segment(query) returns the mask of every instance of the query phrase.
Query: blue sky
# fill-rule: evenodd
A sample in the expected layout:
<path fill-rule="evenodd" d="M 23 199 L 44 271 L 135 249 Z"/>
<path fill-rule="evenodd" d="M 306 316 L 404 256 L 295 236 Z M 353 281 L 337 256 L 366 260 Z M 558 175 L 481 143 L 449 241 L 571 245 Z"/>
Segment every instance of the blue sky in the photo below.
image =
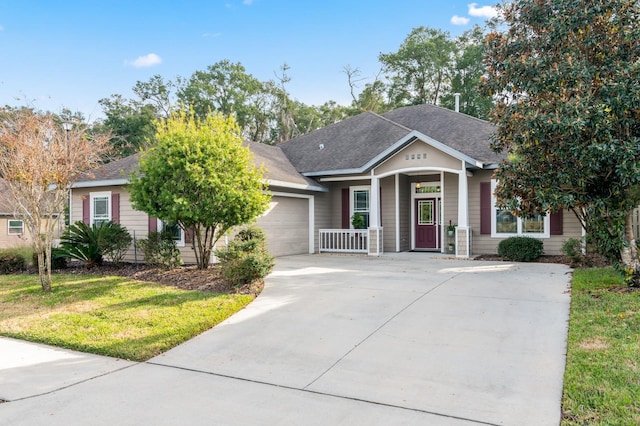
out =
<path fill-rule="evenodd" d="M 98 99 L 117 93 L 133 98 L 131 89 L 137 80 L 145 81 L 157 74 L 173 81 L 178 76 L 188 77 L 194 72 L 224 59 L 242 63 L 250 74 L 263 81 L 273 79 L 283 63 L 289 64 L 291 81 L 287 86 L 292 97 L 304 103 L 318 105 L 330 99 L 345 105 L 350 101 L 349 89 L 343 69 L 345 65 L 360 68 L 362 77 L 373 78 L 380 68 L 377 58 L 380 53 L 394 52 L 414 27 L 425 26 L 447 30 L 453 37 L 476 24 L 482 25 L 491 14 L 496 1 L 434 0 L 177 0 L 63 0 L 56 2 L 45 0 L 0 0 L 0 105 L 23 105 L 27 102 L 39 109 L 60 112 L 62 107 L 81 112 L 90 120 L 102 117 Z"/>

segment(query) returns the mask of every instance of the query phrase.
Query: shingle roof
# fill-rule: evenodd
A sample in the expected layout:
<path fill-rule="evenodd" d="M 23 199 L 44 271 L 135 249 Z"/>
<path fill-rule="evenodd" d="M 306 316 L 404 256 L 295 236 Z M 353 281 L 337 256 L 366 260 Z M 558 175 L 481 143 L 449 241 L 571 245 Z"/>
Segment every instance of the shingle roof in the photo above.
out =
<path fill-rule="evenodd" d="M 499 162 L 503 156 L 493 153 L 489 147 L 491 134 L 495 131 L 495 127 L 490 123 L 470 116 L 433 105 L 417 105 L 400 108 L 381 115 L 366 112 L 338 123 L 288 141 L 279 145 L 296 168 L 302 173 L 334 172 L 341 170 L 358 170 L 413 131 L 419 132 L 469 157 L 487 164 Z"/>
<path fill-rule="evenodd" d="M 280 147 L 253 142 L 245 142 L 245 145 L 249 147 L 253 154 L 256 166 L 265 165 L 267 179 L 274 181 L 285 182 L 305 186 L 312 186 L 321 187 L 315 180 L 302 176 L 291 163 Z"/>
<path fill-rule="evenodd" d="M 8 187 L 4 179 L 0 178 L 0 215 L 5 216 L 9 216 L 13 215 L 14 211 L 15 211 L 13 203 L 12 198 L 8 191 Z"/>
<path fill-rule="evenodd" d="M 138 153 L 133 155 L 119 159 L 103 165 L 94 170 L 82 174 L 77 182 L 103 181 L 120 180 L 128 180 L 131 173 L 138 170 L 138 165 L 140 154 Z"/>
<path fill-rule="evenodd" d="M 471 116 L 433 105 L 416 105 L 396 109 L 381 115 L 395 122 L 417 131 L 438 141 L 470 157 L 487 164 L 497 163 L 504 159 L 502 155 L 494 153 L 489 147 L 491 134 L 496 130 L 494 125 L 486 121 Z"/>
<path fill-rule="evenodd" d="M 310 186 L 321 187 L 317 182 L 309 178 L 302 176 L 293 166 L 279 147 L 266 145 L 253 142 L 244 142 L 253 153 L 256 166 L 264 165 L 267 171 L 266 178 L 273 181 L 284 182 L 305 187 Z M 76 181 L 83 186 L 87 186 L 87 183 L 93 182 L 106 184 L 112 181 L 119 181 L 128 180 L 131 173 L 137 171 L 139 162 L 140 154 L 138 153 L 103 165 L 95 170 L 84 174 Z"/>
<path fill-rule="evenodd" d="M 296 168 L 302 173 L 323 171 L 350 170 L 358 169 L 402 138 L 410 133 L 410 129 L 371 112 L 367 112 L 285 142 L 279 145 Z"/>

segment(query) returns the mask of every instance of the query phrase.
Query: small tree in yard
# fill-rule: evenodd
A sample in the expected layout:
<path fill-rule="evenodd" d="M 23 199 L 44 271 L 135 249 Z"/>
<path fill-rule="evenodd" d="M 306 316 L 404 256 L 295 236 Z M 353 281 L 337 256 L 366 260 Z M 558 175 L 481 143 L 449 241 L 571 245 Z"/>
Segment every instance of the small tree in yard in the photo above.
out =
<path fill-rule="evenodd" d="M 143 153 L 140 160 L 139 174 L 131 177 L 130 193 L 134 208 L 144 211 L 169 223 L 175 223 L 185 232 L 193 232 L 193 245 L 198 269 L 207 269 L 214 245 L 232 227 L 251 221 L 267 208 L 270 199 L 263 178 L 264 171 L 255 167 L 250 150 L 243 146 L 239 128 L 233 118 L 227 118 L 220 114 L 213 114 L 201 119 L 194 118 L 194 114 L 182 111 L 159 123 L 156 136 L 157 144 Z"/>
<path fill-rule="evenodd" d="M 0 175 L 4 178 L 15 207 L 15 217 L 23 221 L 32 236 L 33 247 L 38 259 L 38 270 L 43 291 L 47 292 L 51 291 L 51 250 L 56 230 L 68 199 L 69 188 L 80 174 L 97 166 L 108 149 L 108 135 L 86 135 L 85 127 L 77 122 L 71 131 L 66 132 L 53 115 L 37 113 L 27 108 L 14 110 L 4 111 L 0 119 Z"/>
<path fill-rule="evenodd" d="M 640 178 L 640 3 L 629 0 L 596 0 L 585 2 L 558 0 L 514 0 L 501 6 L 503 32 L 495 31 L 488 35 L 485 61 L 487 68 L 485 87 L 496 100 L 491 119 L 498 127 L 493 147 L 509 154 L 509 161 L 502 164 L 495 174 L 499 182 L 496 193 L 500 206 L 523 216 L 567 208 L 574 212 L 600 250 L 622 266 L 630 285 L 640 285 L 640 263 L 632 227 L 632 210 L 638 206 Z"/>

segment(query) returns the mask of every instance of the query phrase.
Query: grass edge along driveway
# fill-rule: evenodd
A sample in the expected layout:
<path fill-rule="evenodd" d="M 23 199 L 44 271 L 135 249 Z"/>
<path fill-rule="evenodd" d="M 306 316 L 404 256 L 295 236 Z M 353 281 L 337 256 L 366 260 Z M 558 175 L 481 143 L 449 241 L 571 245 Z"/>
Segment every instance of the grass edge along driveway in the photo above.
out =
<path fill-rule="evenodd" d="M 563 410 L 562 425 L 640 425 L 640 291 L 626 287 L 621 278 L 612 268 L 575 269 L 572 282 L 570 321 L 562 406 Z"/>
<path fill-rule="evenodd" d="M 255 295 L 237 294 L 221 294 L 184 290 L 158 284 L 138 281 L 123 277 L 86 275 L 59 274 L 54 276 L 51 294 L 43 293 L 37 275 L 0 275 L 0 335 L 91 353 L 136 361 L 145 361 L 209 329 L 243 308 L 254 299 Z"/>

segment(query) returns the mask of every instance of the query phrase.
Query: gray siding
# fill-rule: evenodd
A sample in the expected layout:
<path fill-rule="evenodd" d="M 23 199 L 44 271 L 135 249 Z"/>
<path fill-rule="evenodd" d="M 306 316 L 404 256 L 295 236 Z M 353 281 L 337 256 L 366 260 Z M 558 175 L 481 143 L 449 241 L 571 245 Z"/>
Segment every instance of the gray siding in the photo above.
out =
<path fill-rule="evenodd" d="M 400 190 L 399 195 L 399 201 L 400 211 L 399 215 L 400 223 L 400 251 L 407 251 L 411 249 L 411 209 L 410 178 L 405 175 L 399 175 L 399 186 Z"/>
<path fill-rule="evenodd" d="M 327 192 L 328 193 L 318 193 L 314 195 L 314 203 L 315 211 L 314 218 L 315 222 L 314 227 L 314 251 L 315 253 L 319 252 L 319 242 L 318 237 L 320 229 L 328 229 L 332 228 L 331 219 L 334 208 L 332 202 L 333 198 L 331 193 Z"/>
<path fill-rule="evenodd" d="M 472 254 L 496 254 L 498 245 L 502 238 L 492 238 L 491 235 L 480 235 L 480 182 L 490 182 L 492 175 L 492 171 L 483 170 L 474 172 L 473 177 L 469 179 L 469 213 L 470 225 L 472 229 Z M 548 238 L 541 238 L 544 245 L 544 253 L 548 255 L 557 255 L 562 254 L 561 247 L 564 241 L 570 238 L 582 238 L 581 227 L 578 221 L 571 212 L 563 211 L 563 235 L 553 235 Z"/>
<path fill-rule="evenodd" d="M 396 223 L 395 210 L 396 203 L 395 176 L 393 175 L 380 180 L 380 186 L 382 195 L 380 209 L 381 207 L 381 224 L 383 228 L 383 252 L 396 252 Z"/>

